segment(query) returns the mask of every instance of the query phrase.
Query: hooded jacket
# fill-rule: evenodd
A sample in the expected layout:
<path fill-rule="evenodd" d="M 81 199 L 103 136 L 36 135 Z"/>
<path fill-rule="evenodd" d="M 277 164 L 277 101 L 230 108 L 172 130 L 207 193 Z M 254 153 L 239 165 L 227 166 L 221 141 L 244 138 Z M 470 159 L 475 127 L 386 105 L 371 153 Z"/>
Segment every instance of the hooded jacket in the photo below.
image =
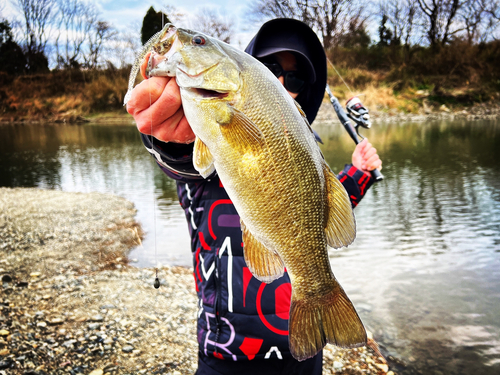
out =
<path fill-rule="evenodd" d="M 278 18 L 265 23 L 251 41 L 244 51 L 259 59 L 261 59 L 277 52 L 286 51 L 294 53 L 310 78 L 305 87 L 299 94 L 296 99 L 305 113 L 309 123 L 313 122 L 324 98 L 327 74 L 326 56 L 322 45 L 317 36 L 311 28 L 304 23 L 295 19 Z"/>

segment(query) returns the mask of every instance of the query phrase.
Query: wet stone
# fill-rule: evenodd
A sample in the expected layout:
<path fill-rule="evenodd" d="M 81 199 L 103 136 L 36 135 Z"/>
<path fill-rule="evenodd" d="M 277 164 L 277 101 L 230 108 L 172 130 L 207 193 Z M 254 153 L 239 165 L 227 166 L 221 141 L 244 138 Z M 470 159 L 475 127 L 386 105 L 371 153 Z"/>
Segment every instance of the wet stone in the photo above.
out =
<path fill-rule="evenodd" d="M 100 329 L 101 325 L 100 323 L 90 323 L 88 326 L 89 329 L 91 330 L 95 330 Z"/>
<path fill-rule="evenodd" d="M 130 353 L 134 351 L 134 347 L 129 345 L 125 346 L 122 349 L 122 351 L 126 353 Z"/>
<path fill-rule="evenodd" d="M 66 347 L 72 347 L 73 345 L 73 344 L 77 343 L 77 340 L 72 339 L 70 340 L 65 341 L 62 345 Z"/>
<path fill-rule="evenodd" d="M 90 321 L 97 322 L 102 322 L 104 319 L 102 315 L 98 314 L 99 315 L 95 315 L 90 318 Z"/>

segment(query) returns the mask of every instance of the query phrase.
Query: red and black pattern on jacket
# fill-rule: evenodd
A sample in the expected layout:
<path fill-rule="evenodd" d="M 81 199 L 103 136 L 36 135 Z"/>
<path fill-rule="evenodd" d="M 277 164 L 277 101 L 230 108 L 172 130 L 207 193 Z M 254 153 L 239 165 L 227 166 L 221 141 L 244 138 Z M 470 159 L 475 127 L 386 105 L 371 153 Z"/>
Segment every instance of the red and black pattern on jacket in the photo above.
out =
<path fill-rule="evenodd" d="M 152 154 L 164 172 L 169 176 L 177 180 L 177 190 L 180 203 L 185 213 L 191 238 L 191 248 L 193 256 L 194 277 L 199 301 L 197 332 L 200 352 L 205 355 L 231 360 L 251 360 L 255 358 L 281 358 L 290 356 L 288 341 L 288 324 L 291 289 L 290 281 L 287 274 L 269 284 L 262 283 L 252 276 L 244 260 L 239 216 L 216 174 L 205 180 L 200 177 L 193 177 L 195 171 L 185 167 L 191 155 L 175 157 L 168 156 L 155 144 L 156 152 Z M 338 175 L 350 197 L 353 205 L 356 206 L 373 182 L 370 177 L 352 166 L 346 165 L 345 169 Z M 158 162 L 158 154 L 163 159 Z"/>

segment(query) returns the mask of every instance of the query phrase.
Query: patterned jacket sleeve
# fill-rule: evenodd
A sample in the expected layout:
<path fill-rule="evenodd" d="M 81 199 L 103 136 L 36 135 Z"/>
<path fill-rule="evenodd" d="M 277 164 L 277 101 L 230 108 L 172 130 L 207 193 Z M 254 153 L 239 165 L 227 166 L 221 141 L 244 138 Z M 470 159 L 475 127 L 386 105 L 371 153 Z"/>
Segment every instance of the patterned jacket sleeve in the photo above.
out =
<path fill-rule="evenodd" d="M 372 185 L 374 181 L 371 176 L 359 170 L 351 164 L 346 164 L 343 171 L 338 174 L 338 178 L 345 188 L 348 194 L 352 204 L 353 208 L 357 206 L 367 191 Z"/>
<path fill-rule="evenodd" d="M 191 182 L 204 179 L 194 167 L 192 160 L 193 144 L 186 144 L 166 143 L 158 140 L 150 136 L 141 133 L 141 139 L 148 152 L 152 155 L 159 166 L 170 178 L 184 182 Z"/>

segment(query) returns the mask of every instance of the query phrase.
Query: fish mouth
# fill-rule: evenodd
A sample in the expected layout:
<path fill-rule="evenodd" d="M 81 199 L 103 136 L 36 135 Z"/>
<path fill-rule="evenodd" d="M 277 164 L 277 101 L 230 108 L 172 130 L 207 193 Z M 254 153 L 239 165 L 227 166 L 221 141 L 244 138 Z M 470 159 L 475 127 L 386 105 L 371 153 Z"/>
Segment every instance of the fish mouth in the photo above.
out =
<path fill-rule="evenodd" d="M 222 99 L 228 96 L 230 94 L 227 92 L 221 92 L 213 90 L 206 89 L 200 88 L 185 88 L 184 90 L 188 91 L 192 96 L 200 97 L 206 99 Z"/>

